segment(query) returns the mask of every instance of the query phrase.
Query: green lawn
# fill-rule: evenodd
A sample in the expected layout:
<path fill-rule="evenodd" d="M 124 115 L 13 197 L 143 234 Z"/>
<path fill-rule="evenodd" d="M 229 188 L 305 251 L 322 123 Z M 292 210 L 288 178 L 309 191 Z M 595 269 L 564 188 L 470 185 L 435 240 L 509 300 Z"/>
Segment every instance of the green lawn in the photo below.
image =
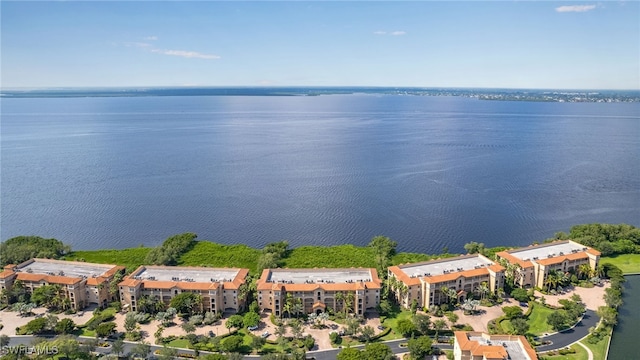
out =
<path fill-rule="evenodd" d="M 171 347 L 187 349 L 187 347 L 188 349 L 190 344 L 188 340 L 184 339 L 175 339 L 167 344 L 167 346 Z"/>
<path fill-rule="evenodd" d="M 340 268 L 363 267 L 375 267 L 374 255 L 372 249 L 367 247 L 359 247 L 352 245 L 339 245 L 330 247 L 316 246 L 304 246 L 292 249 L 284 260 L 284 267 L 295 268 Z"/>
<path fill-rule="evenodd" d="M 571 348 L 576 350 L 576 353 L 572 354 L 564 355 L 558 355 L 550 356 L 545 354 L 539 356 L 539 359 L 552 360 L 588 360 L 588 354 L 586 350 L 581 346 L 577 344 L 571 345 Z M 595 357 L 594 353 L 594 360 L 604 359 L 604 357 Z"/>
<path fill-rule="evenodd" d="M 609 336 L 603 337 L 603 339 L 598 342 L 599 343 L 593 344 L 589 343 L 586 339 L 582 340 L 581 342 L 586 346 L 593 352 L 594 358 L 595 359 L 605 359 L 607 351 L 607 346 L 610 338 L 610 334 Z"/>
<path fill-rule="evenodd" d="M 143 263 L 146 256 L 151 248 L 141 247 L 136 248 L 132 248 L 116 250 L 112 249 L 89 251 L 73 251 L 64 258 L 65 260 L 84 261 L 92 263 L 96 263 L 120 265 L 126 266 L 128 272 L 132 271 Z"/>
<path fill-rule="evenodd" d="M 261 251 L 241 244 L 235 245 L 224 245 L 207 241 L 198 241 L 194 247 L 180 257 L 179 261 L 179 265 L 184 266 L 199 266 L 222 267 L 232 267 L 247 268 L 254 272 L 256 271 L 258 258 Z"/>
<path fill-rule="evenodd" d="M 622 255 L 617 255 L 605 257 L 600 258 L 600 263 L 610 263 L 620 268 L 625 274 L 630 273 L 640 273 L 640 254 L 620 254 Z"/>
<path fill-rule="evenodd" d="M 394 315 L 391 315 L 385 319 L 381 324 L 387 327 L 389 327 L 393 330 L 388 334 L 379 340 L 383 341 L 398 339 L 403 338 L 402 334 L 396 332 L 397 322 L 402 319 L 409 319 L 412 317 L 412 313 L 408 310 L 404 310 Z M 431 319 L 434 321 L 434 318 Z"/>
<path fill-rule="evenodd" d="M 547 316 L 555 310 L 553 310 L 544 306 L 540 304 L 534 303 L 530 303 L 533 308 L 530 314 L 527 319 L 530 326 L 529 333 L 536 335 L 541 335 L 545 333 L 549 333 L 553 332 L 552 327 L 546 322 Z"/>

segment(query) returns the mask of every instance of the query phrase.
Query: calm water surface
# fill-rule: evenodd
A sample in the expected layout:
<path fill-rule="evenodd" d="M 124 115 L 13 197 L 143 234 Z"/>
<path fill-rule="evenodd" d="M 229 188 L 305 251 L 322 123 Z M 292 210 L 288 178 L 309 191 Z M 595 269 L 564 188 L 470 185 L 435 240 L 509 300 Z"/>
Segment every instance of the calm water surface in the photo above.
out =
<path fill-rule="evenodd" d="M 468 98 L 376 95 L 336 95 L 308 97 L 150 97 L 2 99 L 1 132 L 1 239 L 30 234 L 58 238 L 78 249 L 117 248 L 157 244 L 172 234 L 193 231 L 200 239 L 257 246 L 287 238 L 292 245 L 353 243 L 366 244 L 373 236 L 384 234 L 398 241 L 402 251 L 438 252 L 445 246 L 458 253 L 466 242 L 479 241 L 491 246 L 529 244 L 580 223 L 599 222 L 640 224 L 640 104 L 544 103 L 482 101 Z"/>
<path fill-rule="evenodd" d="M 638 334 L 640 334 L 640 275 L 626 276 L 625 288 L 623 296 L 624 304 L 619 310 L 618 320 L 618 324 L 615 329 L 611 342 L 608 360 L 626 360 L 638 358 Z"/>

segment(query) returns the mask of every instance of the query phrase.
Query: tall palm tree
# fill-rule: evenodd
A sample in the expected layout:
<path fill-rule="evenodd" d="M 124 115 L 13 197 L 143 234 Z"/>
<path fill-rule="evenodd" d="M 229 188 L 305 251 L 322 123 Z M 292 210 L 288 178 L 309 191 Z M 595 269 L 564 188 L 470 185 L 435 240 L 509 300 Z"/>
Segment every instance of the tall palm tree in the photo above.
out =
<path fill-rule="evenodd" d="M 335 302 L 336 300 L 335 307 L 336 312 L 338 309 L 338 304 L 341 304 L 342 308 L 344 308 L 344 302 L 345 298 L 344 293 L 340 292 L 337 292 L 335 296 Z"/>
<path fill-rule="evenodd" d="M 490 290 L 487 284 L 487 282 L 482 282 L 479 287 L 479 291 L 481 296 L 481 300 L 484 300 L 485 296 L 489 294 Z"/>
<path fill-rule="evenodd" d="M 344 311 L 345 309 L 345 318 L 347 315 L 349 310 L 351 310 L 353 305 L 354 305 L 355 299 L 355 294 L 352 292 L 348 292 L 346 296 L 344 301 L 345 303 Z"/>
<path fill-rule="evenodd" d="M 446 286 L 442 286 L 440 287 L 439 302 L 442 303 L 442 301 L 441 297 L 444 295 L 447 299 L 448 300 L 448 296 L 449 288 Z"/>
<path fill-rule="evenodd" d="M 581 278 L 588 278 L 590 275 L 592 271 L 592 270 L 591 266 L 587 263 L 582 263 L 584 264 L 579 265 L 577 271 L 578 276 Z"/>

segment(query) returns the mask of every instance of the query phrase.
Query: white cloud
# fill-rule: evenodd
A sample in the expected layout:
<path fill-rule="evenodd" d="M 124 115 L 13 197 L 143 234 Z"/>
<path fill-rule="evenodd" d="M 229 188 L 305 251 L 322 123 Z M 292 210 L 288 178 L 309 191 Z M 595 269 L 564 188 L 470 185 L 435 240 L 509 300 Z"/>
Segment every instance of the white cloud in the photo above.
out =
<path fill-rule="evenodd" d="M 142 38 L 147 41 L 154 41 L 158 40 L 158 37 L 156 36 L 149 36 Z"/>
<path fill-rule="evenodd" d="M 586 12 L 592 10 L 596 8 L 596 5 L 565 5 L 567 6 L 562 6 L 555 8 L 556 12 Z"/>
<path fill-rule="evenodd" d="M 407 33 L 404 31 L 395 31 L 391 32 L 383 31 L 376 31 L 372 33 L 376 35 L 384 35 L 399 36 L 404 35 Z"/>
<path fill-rule="evenodd" d="M 212 59 L 220 59 L 220 56 L 216 55 L 208 54 L 203 54 L 198 52 L 192 51 L 174 50 L 156 49 L 152 49 L 151 52 L 167 55 L 184 57 L 187 58 Z"/>
<path fill-rule="evenodd" d="M 126 42 L 122 45 L 129 47 L 146 48 L 150 48 L 152 45 L 148 43 L 138 42 Z"/>

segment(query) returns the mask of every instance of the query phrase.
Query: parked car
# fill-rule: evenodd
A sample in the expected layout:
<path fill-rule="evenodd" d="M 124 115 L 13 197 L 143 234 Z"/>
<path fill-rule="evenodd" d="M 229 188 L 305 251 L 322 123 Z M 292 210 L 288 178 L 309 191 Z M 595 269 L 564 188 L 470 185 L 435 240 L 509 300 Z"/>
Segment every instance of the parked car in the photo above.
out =
<path fill-rule="evenodd" d="M 258 326 L 250 326 L 246 328 L 250 331 L 253 331 L 258 329 Z"/>
<path fill-rule="evenodd" d="M 380 330 L 384 330 L 387 328 L 384 326 L 380 325 L 376 327 Z"/>
<path fill-rule="evenodd" d="M 211 337 L 215 337 L 215 336 L 214 332 L 210 330 L 208 333 L 208 336 Z"/>
<path fill-rule="evenodd" d="M 267 331 L 263 332 L 261 336 L 263 337 L 261 338 L 266 338 L 271 334 Z"/>

